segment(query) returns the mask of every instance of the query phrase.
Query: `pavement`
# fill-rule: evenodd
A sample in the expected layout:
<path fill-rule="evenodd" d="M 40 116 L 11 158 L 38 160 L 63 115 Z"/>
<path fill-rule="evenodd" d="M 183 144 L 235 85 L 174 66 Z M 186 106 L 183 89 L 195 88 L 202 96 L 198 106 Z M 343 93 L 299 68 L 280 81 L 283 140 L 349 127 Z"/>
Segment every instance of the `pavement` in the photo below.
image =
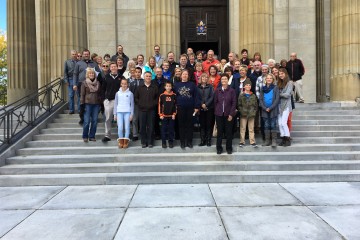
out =
<path fill-rule="evenodd" d="M 327 183 L 273 183 L 193 184 L 139 185 L 55 186 L 17 187 L 0 187 L 0 237 L 4 240 L 40 240 L 44 239 L 59 240 L 71 239 L 102 240 L 112 239 L 119 240 L 204 240 L 277 239 L 306 239 L 327 240 L 344 239 L 353 240 L 360 239 L 360 182 L 331 182 Z"/>

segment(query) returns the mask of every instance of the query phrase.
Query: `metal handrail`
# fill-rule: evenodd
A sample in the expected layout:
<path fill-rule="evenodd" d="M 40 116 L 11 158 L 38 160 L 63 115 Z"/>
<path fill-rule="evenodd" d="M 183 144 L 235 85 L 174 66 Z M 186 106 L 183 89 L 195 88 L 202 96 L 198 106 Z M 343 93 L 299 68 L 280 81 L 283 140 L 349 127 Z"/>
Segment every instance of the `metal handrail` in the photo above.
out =
<path fill-rule="evenodd" d="M 39 88 L 39 89 L 28 95 L 10 104 L 2 107 L 1 106 L 0 111 L 4 110 L 17 105 L 24 101 L 25 101 L 30 98 L 36 95 L 41 91 L 44 89 L 48 88 L 49 86 L 58 81 L 62 79 L 60 78 L 56 78 L 49 83 Z"/>
<path fill-rule="evenodd" d="M 57 78 L 50 83 L 38 89 L 38 91 L 27 96 L 9 105 L 4 108 L 0 109 L 0 154 L 10 146 L 21 138 L 52 113 L 62 106 L 65 102 L 64 82 L 62 78 Z"/>

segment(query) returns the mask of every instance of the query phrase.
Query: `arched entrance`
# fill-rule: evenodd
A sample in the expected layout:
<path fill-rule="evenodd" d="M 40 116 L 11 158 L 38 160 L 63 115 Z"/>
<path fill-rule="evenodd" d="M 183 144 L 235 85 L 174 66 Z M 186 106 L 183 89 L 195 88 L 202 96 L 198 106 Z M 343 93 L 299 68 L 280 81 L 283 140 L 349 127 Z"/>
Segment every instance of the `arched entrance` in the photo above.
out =
<path fill-rule="evenodd" d="M 210 49 L 214 50 L 216 55 L 220 58 L 226 58 L 229 51 L 229 40 L 228 7 L 228 0 L 180 0 L 180 24 L 181 32 L 180 36 L 181 40 L 181 51 L 182 53 L 186 52 L 186 49 L 190 47 L 194 49 L 194 53 L 198 50 L 206 51 Z"/>

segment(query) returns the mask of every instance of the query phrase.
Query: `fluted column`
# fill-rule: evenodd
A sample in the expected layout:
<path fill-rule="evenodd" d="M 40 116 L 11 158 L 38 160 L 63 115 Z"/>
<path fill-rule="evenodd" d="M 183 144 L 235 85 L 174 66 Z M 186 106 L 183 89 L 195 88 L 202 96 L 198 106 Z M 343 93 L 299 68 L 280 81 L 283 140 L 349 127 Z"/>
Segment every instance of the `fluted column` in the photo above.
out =
<path fill-rule="evenodd" d="M 8 59 L 8 103 L 11 103 L 37 90 L 37 73 L 36 50 L 36 39 L 35 16 L 35 0 L 12 0 L 7 2 L 7 27 Z"/>
<path fill-rule="evenodd" d="M 63 64 L 66 59 L 69 58 L 69 52 L 73 49 L 80 51 L 87 47 L 87 35 L 86 12 L 86 0 L 50 0 L 50 35 L 51 57 L 51 78 L 53 79 L 57 77 L 63 76 Z"/>
<path fill-rule="evenodd" d="M 50 46 L 50 0 L 35 0 L 36 15 L 37 49 L 37 58 L 38 80 L 38 86 L 41 87 L 45 85 L 51 81 L 51 56 L 52 54 Z"/>
<path fill-rule="evenodd" d="M 332 0 L 331 3 L 331 77 L 331 101 L 353 101 L 358 97 L 360 97 L 360 80 L 358 74 L 360 71 L 360 60 L 359 56 L 360 48 L 360 31 L 359 27 L 360 19 L 360 2 L 357 0 L 347 0 L 343 1 L 337 0 Z"/>
<path fill-rule="evenodd" d="M 172 51 L 176 54 L 176 58 L 178 58 L 180 53 L 180 27 L 179 4 L 179 0 L 153 0 L 149 1 L 146 1 L 146 56 L 148 57 L 153 54 L 153 47 L 155 44 L 159 44 L 161 48 L 161 53 L 166 56 L 166 52 Z"/>
<path fill-rule="evenodd" d="M 274 57 L 274 26 L 273 22 L 274 16 L 274 0 L 240 0 L 239 3 L 239 35 L 239 45 L 243 48 L 248 49 L 251 55 L 255 52 L 260 52 L 263 60 Z"/>

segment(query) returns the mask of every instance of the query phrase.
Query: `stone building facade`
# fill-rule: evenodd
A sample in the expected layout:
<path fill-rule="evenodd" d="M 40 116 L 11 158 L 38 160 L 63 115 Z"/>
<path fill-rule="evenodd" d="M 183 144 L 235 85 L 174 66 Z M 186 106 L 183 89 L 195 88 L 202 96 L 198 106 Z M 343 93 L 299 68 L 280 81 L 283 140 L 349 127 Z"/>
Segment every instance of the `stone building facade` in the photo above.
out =
<path fill-rule="evenodd" d="M 133 57 L 142 52 L 147 58 L 152 53 L 154 44 L 160 44 L 162 55 L 171 50 L 175 52 L 177 58 L 187 47 L 202 44 L 215 47 L 221 57 L 226 58 L 225 51 L 240 52 L 242 48 L 247 48 L 251 56 L 256 51 L 261 52 L 263 60 L 274 58 L 279 62 L 282 58 L 289 59 L 290 52 L 297 52 L 298 56 L 304 63 L 306 70 L 304 77 L 304 93 L 306 102 L 316 102 L 327 101 L 330 96 L 330 101 L 353 101 L 360 96 L 360 81 L 358 73 L 360 72 L 360 27 L 360 1 L 356 0 L 218 0 L 102 0 L 12 0 L 7 3 L 8 23 L 8 77 L 9 81 L 8 92 L 10 102 L 34 91 L 56 77 L 62 76 L 63 61 L 69 56 L 69 50 L 87 48 L 102 55 L 106 53 L 115 54 L 117 44 L 121 44 L 128 56 Z M 208 33 L 206 37 L 193 35 L 197 24 L 201 19 L 208 25 Z"/>

